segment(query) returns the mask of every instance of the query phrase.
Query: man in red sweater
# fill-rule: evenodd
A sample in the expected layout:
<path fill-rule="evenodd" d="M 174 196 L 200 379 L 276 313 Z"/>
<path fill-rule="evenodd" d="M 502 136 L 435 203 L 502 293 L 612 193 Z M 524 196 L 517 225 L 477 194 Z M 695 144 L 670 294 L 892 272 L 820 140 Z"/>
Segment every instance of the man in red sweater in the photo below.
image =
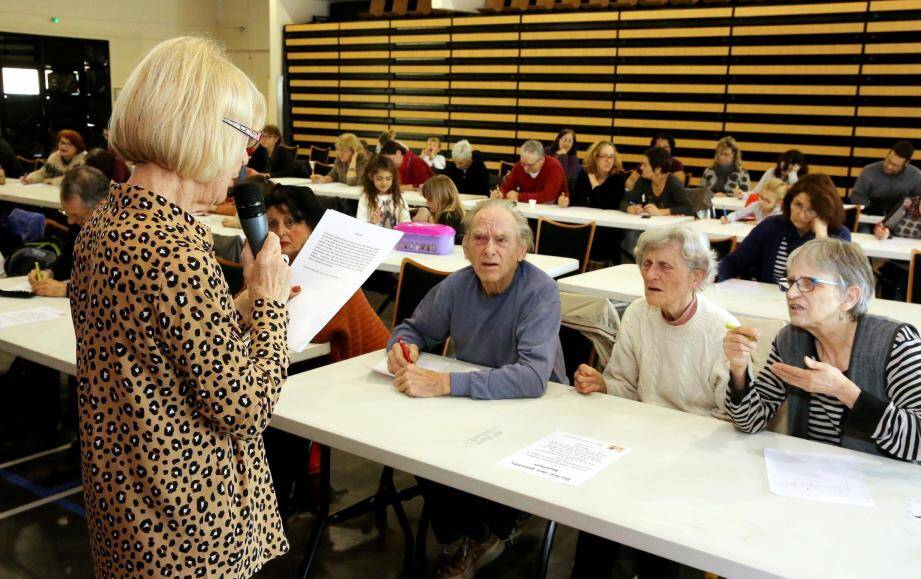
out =
<path fill-rule="evenodd" d="M 497 190 L 490 195 L 494 198 L 505 198 L 511 200 L 525 202 L 534 199 L 541 204 L 554 204 L 560 194 L 568 196 L 568 187 L 565 172 L 560 162 L 554 158 L 545 156 L 542 144 L 534 140 L 528 140 L 521 147 L 520 160 L 507 175 Z"/>
<path fill-rule="evenodd" d="M 392 140 L 384 144 L 381 149 L 380 154 L 390 159 L 397 166 L 398 170 L 401 189 L 408 190 L 417 188 L 434 175 L 432 169 L 419 157 L 399 143 Z"/>

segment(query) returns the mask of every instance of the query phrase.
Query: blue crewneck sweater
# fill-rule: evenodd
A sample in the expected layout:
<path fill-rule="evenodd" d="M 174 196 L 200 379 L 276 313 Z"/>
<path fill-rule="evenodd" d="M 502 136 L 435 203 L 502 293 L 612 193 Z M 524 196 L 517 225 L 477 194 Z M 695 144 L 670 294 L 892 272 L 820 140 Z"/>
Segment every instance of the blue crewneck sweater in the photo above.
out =
<path fill-rule="evenodd" d="M 559 292 L 554 280 L 534 265 L 524 260 L 519 266 L 510 287 L 497 296 L 487 296 L 471 266 L 456 271 L 430 291 L 419 305 L 412 316 L 396 327 L 388 343 L 388 350 L 400 337 L 424 350 L 452 337 L 457 359 L 492 368 L 484 371 L 451 374 L 451 395 L 485 399 L 540 397 L 546 390 L 548 380 L 567 384 L 559 333 L 561 314 Z"/>

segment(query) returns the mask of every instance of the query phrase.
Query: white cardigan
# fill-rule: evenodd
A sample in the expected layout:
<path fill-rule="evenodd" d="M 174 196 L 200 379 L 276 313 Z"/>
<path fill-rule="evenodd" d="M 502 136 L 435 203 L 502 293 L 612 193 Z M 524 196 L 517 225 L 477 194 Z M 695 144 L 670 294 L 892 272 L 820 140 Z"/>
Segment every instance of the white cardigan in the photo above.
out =
<path fill-rule="evenodd" d="M 603 375 L 609 394 L 700 415 L 728 419 L 725 403 L 729 377 L 729 363 L 723 352 L 722 343 L 727 323 L 738 325 L 736 318 L 698 292 L 696 312 L 690 320 L 681 326 L 672 326 L 665 321 L 659 308 L 648 305 L 644 297 L 635 301 L 627 308 L 621 323 L 619 333 Z"/>

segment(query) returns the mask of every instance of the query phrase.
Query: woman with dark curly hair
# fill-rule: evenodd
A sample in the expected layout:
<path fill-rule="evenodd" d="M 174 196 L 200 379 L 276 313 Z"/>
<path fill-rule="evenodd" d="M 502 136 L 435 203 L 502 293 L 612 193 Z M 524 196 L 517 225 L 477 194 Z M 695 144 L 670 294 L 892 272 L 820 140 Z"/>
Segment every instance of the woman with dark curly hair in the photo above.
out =
<path fill-rule="evenodd" d="M 809 174 L 798 181 L 785 196 L 782 205 L 782 214 L 766 218 L 752 230 L 737 249 L 720 261 L 717 281 L 738 277 L 754 270 L 755 277 L 761 282 L 776 283 L 786 275 L 788 255 L 810 240 L 835 237 L 850 241 L 850 231 L 843 225 L 844 211 L 841 199 L 831 178 L 823 174 Z"/>

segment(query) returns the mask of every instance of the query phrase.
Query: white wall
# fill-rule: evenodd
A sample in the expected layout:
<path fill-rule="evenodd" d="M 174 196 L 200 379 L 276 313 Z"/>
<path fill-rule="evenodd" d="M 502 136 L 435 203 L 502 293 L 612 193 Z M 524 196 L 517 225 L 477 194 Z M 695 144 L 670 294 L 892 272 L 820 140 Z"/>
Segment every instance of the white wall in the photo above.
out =
<path fill-rule="evenodd" d="M 218 0 L 95 0 L 91 1 L 71 0 L 0 0 L 0 30 L 42 35 L 102 39 L 109 41 L 112 89 L 120 88 L 135 65 L 145 52 L 164 39 L 184 35 L 218 36 L 217 15 Z M 57 24 L 50 22 L 51 17 L 58 17 L 62 21 Z"/>
<path fill-rule="evenodd" d="M 278 84 L 282 74 L 283 50 L 283 28 L 284 24 L 308 22 L 316 15 L 328 15 L 329 2 L 325 0 L 0 0 L 0 31 L 109 40 L 111 79 L 113 92 L 121 87 L 143 54 L 162 40 L 183 35 L 198 35 L 216 38 L 226 46 L 230 58 L 248 75 L 268 99 L 268 122 L 277 124 L 280 120 Z M 60 24 L 51 23 L 51 17 L 61 18 Z"/>
<path fill-rule="evenodd" d="M 226 47 L 228 55 L 237 66 L 246 73 L 263 94 L 268 96 L 270 72 L 269 68 L 269 0 L 256 1 L 250 0 L 218 0 L 217 23 L 217 37 Z"/>

